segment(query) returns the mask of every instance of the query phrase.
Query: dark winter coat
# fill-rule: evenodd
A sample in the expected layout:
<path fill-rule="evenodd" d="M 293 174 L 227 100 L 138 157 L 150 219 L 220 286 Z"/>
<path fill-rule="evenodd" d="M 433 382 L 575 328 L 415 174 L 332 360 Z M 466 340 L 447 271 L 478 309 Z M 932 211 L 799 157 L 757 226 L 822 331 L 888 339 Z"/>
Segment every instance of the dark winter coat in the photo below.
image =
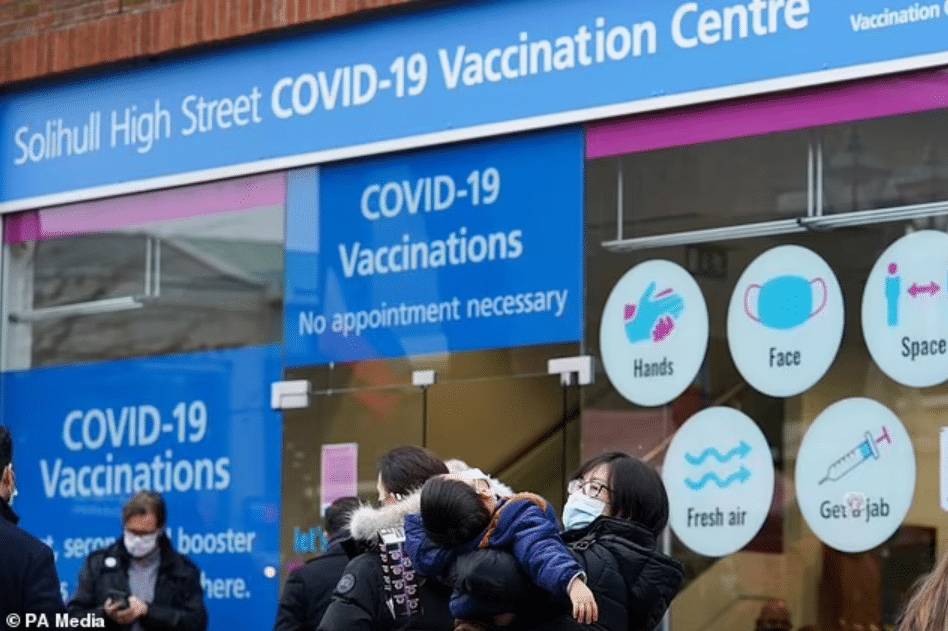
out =
<path fill-rule="evenodd" d="M 290 574 L 287 579 L 279 602 L 274 631 L 315 631 L 319 624 L 328 606 L 331 596 L 349 561 L 349 557 L 340 542 L 349 536 L 347 532 L 330 538 L 326 551 L 310 560 L 302 567 Z"/>
<path fill-rule="evenodd" d="M 510 551 L 533 583 L 555 597 L 566 597 L 570 582 L 584 571 L 566 547 L 560 535 L 556 516 L 551 505 L 541 497 L 530 494 L 522 494 L 501 502 L 489 527 L 471 542 L 454 549 L 441 548 L 430 542 L 425 533 L 420 515 L 410 515 L 406 520 L 406 533 L 408 540 L 408 553 L 419 572 L 426 576 L 445 576 L 460 556 L 478 547 Z M 458 618 L 477 620 L 485 616 L 512 611 L 510 605 L 457 589 L 451 599 L 451 611 Z"/>
<path fill-rule="evenodd" d="M 380 508 L 362 507 L 354 511 L 350 520 L 349 528 L 352 538 L 343 545 L 349 549 L 352 557 L 336 587 L 319 627 L 319 631 L 453 631 L 453 618 L 448 608 L 450 588 L 436 580 L 426 579 L 418 589 L 422 614 L 397 621 L 386 603 L 382 563 L 377 543 L 380 530 L 403 527 L 406 515 L 420 511 L 420 493 L 416 492 L 397 504 Z"/>
<path fill-rule="evenodd" d="M 192 561 L 175 550 L 167 536 L 163 535 L 158 538 L 160 553 L 160 563 L 152 601 L 148 606 L 148 614 L 139 620 L 145 631 L 206 631 L 208 622 L 199 570 Z M 68 605 L 69 614 L 75 617 L 82 617 L 91 611 L 105 620 L 105 628 L 114 631 L 123 631 L 132 625 L 120 625 L 104 614 L 103 606 L 111 590 L 119 590 L 126 593 L 130 593 L 128 571 L 131 558 L 120 539 L 110 546 L 94 551 L 88 556 L 80 575 L 78 589 Z"/>
<path fill-rule="evenodd" d="M 19 519 L 7 502 L 0 498 L 0 621 L 5 621 L 10 614 L 42 613 L 49 614 L 64 613 L 65 609 L 60 590 L 60 583 L 51 549 L 35 537 L 17 527 Z"/>
<path fill-rule="evenodd" d="M 563 532 L 563 538 L 587 574 L 587 584 L 595 596 L 599 611 L 598 621 L 591 625 L 578 625 L 569 615 L 568 601 L 561 600 L 539 614 L 533 622 L 520 618 L 518 625 L 544 631 L 592 630 L 597 631 L 652 631 L 657 627 L 673 599 L 681 589 L 684 578 L 682 564 L 658 551 L 655 538 L 643 528 L 624 520 L 601 516 L 586 528 Z M 478 560 L 458 564 L 457 581 L 467 581 L 478 594 L 501 593 L 508 590 L 523 590 L 523 576 L 510 569 L 510 565 L 484 555 L 480 551 L 471 555 Z M 551 620 L 549 614 L 559 606 L 561 614 Z"/>
<path fill-rule="evenodd" d="M 587 628 L 609 631 L 652 631 L 657 627 L 673 599 L 682 588 L 684 579 L 683 567 L 678 561 L 658 551 L 654 536 L 643 528 L 625 520 L 601 516 L 586 528 L 563 533 L 564 538 L 587 572 L 587 584 L 595 595 L 599 610 L 599 621 Z"/>

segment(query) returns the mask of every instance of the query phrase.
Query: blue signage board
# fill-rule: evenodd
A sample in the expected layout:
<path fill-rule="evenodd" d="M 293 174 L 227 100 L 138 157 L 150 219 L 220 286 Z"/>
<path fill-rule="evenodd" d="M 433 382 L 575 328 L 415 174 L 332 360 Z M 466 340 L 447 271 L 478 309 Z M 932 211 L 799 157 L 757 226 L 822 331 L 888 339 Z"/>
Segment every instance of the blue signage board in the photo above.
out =
<path fill-rule="evenodd" d="M 454 3 L 366 23 L 156 63 L 144 68 L 3 96 L 0 102 L 0 210 L 9 210 L 329 161 L 389 151 L 931 66 L 948 63 L 944 37 L 948 8 L 942 1 L 907 4 L 903 10 L 891 10 L 888 0 L 705 0 L 697 3 L 678 0 L 490 0 L 463 4 Z"/>
<path fill-rule="evenodd" d="M 4 374 L 3 421 L 14 435 L 14 464 L 19 491 L 15 506 L 21 517 L 20 526 L 48 543 L 55 553 L 64 599 L 74 594 L 81 568 L 89 552 L 111 544 L 122 535 L 121 506 L 138 490 L 160 491 L 168 505 L 167 533 L 175 547 L 199 565 L 212 631 L 271 628 L 278 598 L 278 579 L 266 568 L 279 568 L 279 518 L 282 432 L 279 415 L 269 409 L 270 383 L 281 378 L 280 347 L 250 348 L 42 369 Z"/>
<path fill-rule="evenodd" d="M 583 180 L 583 135 L 580 129 L 568 128 L 289 173 L 288 177 L 285 348 L 287 365 L 310 365 L 580 340 L 582 316 Z"/>

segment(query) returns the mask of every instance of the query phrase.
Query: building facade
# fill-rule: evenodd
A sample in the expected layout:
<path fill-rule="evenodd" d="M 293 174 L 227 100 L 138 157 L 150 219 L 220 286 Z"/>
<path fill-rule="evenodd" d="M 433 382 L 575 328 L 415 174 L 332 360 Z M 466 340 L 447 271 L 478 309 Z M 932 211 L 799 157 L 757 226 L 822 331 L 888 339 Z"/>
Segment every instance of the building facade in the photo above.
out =
<path fill-rule="evenodd" d="M 561 507 L 569 477 L 582 461 L 612 449 L 636 455 L 661 469 L 671 501 L 671 523 L 661 546 L 686 564 L 687 584 L 663 625 L 675 631 L 750 629 L 769 598 L 786 600 L 795 625 L 844 631 L 892 628 L 910 586 L 948 546 L 947 422 L 948 342 L 948 55 L 943 36 L 948 5 L 916 4 L 900 9 L 814 0 L 673 2 L 534 0 L 438 3 L 179 2 L 6 6 L 0 121 L 0 210 L 3 214 L 0 421 L 13 428 L 23 526 L 53 546 L 67 597 L 86 553 L 118 535 L 119 507 L 135 489 L 159 489 L 169 500 L 169 535 L 200 564 L 214 629 L 270 627 L 282 577 L 323 547 L 322 509 L 344 494 L 374 500 L 377 458 L 396 445 L 412 442 L 476 465 L 520 489 L 538 491 Z"/>

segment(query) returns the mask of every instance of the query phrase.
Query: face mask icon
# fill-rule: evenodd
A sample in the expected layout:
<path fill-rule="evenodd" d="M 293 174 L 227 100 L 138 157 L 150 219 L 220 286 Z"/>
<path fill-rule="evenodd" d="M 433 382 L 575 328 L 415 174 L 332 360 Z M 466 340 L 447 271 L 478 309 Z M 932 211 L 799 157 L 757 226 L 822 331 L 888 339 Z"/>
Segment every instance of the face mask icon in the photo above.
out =
<path fill-rule="evenodd" d="M 820 312 L 826 305 L 828 293 L 826 283 L 821 277 L 809 281 L 801 276 L 786 275 L 772 278 L 762 285 L 752 283 L 745 292 L 744 300 L 746 314 L 753 320 L 771 329 L 786 330 L 799 326 Z"/>

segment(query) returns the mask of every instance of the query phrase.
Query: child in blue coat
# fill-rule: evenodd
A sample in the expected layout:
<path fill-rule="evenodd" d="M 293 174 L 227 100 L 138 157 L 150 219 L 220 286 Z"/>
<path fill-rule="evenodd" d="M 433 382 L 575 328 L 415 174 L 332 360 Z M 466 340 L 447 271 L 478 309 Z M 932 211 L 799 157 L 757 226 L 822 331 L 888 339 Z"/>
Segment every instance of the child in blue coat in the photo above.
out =
<path fill-rule="evenodd" d="M 595 599 L 585 583 L 585 573 L 561 539 L 555 513 L 550 503 L 538 495 L 524 493 L 498 498 L 484 475 L 475 469 L 460 473 L 437 476 L 428 480 L 421 490 L 420 514 L 406 517 L 406 548 L 414 566 L 420 574 L 431 577 L 445 577 L 459 557 L 478 549 L 498 549 L 510 552 L 533 583 L 555 597 L 568 596 L 573 606 L 573 616 L 581 623 L 594 623 L 599 615 Z M 477 628 L 479 624 L 502 626 L 512 620 L 512 602 L 488 602 L 456 589 L 450 603 L 452 613 L 458 621 L 456 628 Z"/>

